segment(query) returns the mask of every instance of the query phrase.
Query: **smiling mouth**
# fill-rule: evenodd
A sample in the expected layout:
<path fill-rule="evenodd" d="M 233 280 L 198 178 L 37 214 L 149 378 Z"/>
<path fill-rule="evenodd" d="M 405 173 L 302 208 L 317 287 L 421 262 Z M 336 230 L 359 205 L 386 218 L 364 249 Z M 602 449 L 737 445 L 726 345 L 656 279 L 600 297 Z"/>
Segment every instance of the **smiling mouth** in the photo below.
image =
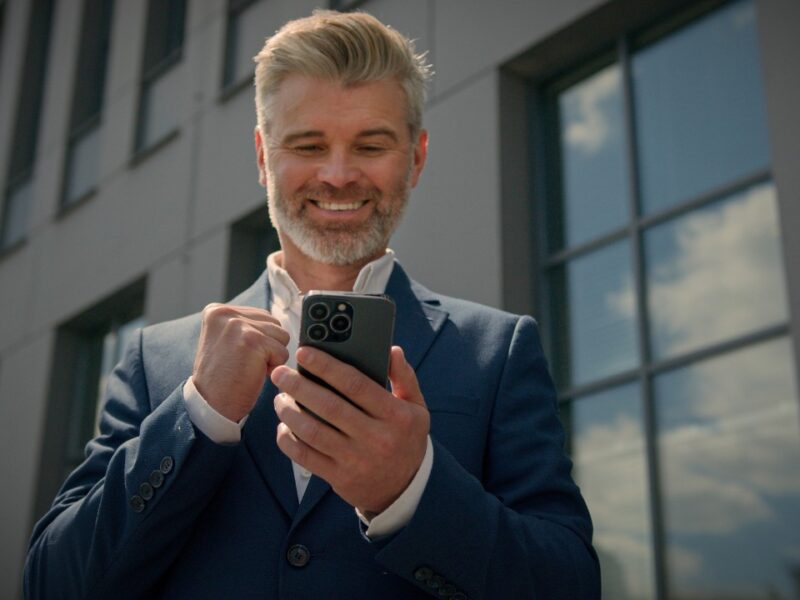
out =
<path fill-rule="evenodd" d="M 312 200 L 310 201 L 321 209 L 331 211 L 353 211 L 357 210 L 366 204 L 367 200 L 343 203 L 341 202 L 335 202 L 337 203 Z"/>

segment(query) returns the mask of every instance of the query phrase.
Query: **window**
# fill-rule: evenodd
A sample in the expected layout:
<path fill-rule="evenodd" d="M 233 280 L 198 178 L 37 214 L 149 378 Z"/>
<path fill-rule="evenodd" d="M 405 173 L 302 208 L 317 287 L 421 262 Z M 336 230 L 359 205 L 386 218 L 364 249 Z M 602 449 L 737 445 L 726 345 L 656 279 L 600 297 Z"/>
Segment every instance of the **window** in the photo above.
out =
<path fill-rule="evenodd" d="M 70 130 L 68 136 L 65 175 L 61 205 L 65 207 L 77 202 L 93 193 L 98 182 L 98 170 L 100 155 L 100 127 L 109 49 L 113 7 L 113 0 L 85 0 L 83 11 L 83 21 L 70 120 Z"/>
<path fill-rule="evenodd" d="M 223 95 L 231 94 L 252 84 L 254 69 L 253 57 L 260 51 L 264 44 L 265 38 L 263 27 L 264 22 L 260 12 L 266 9 L 266 3 L 260 0 L 228 0 L 225 52 L 222 79 Z"/>
<path fill-rule="evenodd" d="M 34 0 L 31 5 L 27 39 L 22 72 L 22 79 L 18 97 L 16 117 L 11 145 L 10 157 L 4 193 L 0 238 L 0 247 L 8 248 L 22 241 L 27 231 L 29 210 L 32 202 L 32 178 L 37 147 L 40 114 L 43 96 L 53 9 L 53 0 Z"/>
<path fill-rule="evenodd" d="M 95 305 L 59 327 L 57 331 L 43 448 L 40 466 L 40 478 L 37 496 L 37 515 L 41 515 L 48 507 L 65 478 L 84 460 L 84 446 L 97 432 L 98 417 L 102 407 L 100 403 L 108 376 L 122 356 L 123 351 L 136 331 L 145 324 L 143 317 L 145 282 L 140 280 Z"/>
<path fill-rule="evenodd" d="M 693 13 L 621 38 L 613 49 L 537 89 L 545 113 L 545 224 L 543 233 L 544 332 L 559 387 L 576 475 L 592 512 L 603 571 L 604 598 L 794 597 L 800 560 L 797 553 L 800 518 L 800 428 L 798 387 L 789 335 L 789 319 L 775 189 L 771 178 L 754 1 L 696 4 Z"/>
<path fill-rule="evenodd" d="M 162 143 L 177 132 L 181 115 L 184 109 L 176 99 L 180 94 L 180 82 L 173 68 L 180 62 L 184 37 L 186 0 L 149 0 L 148 6 L 146 35 L 139 105 L 138 124 L 135 145 L 135 154 L 137 155 Z"/>
<path fill-rule="evenodd" d="M 345 11 L 353 10 L 359 7 L 364 4 L 367 0 L 330 0 L 330 8 L 334 10 Z"/>
<path fill-rule="evenodd" d="M 232 226 L 229 240 L 228 257 L 228 267 L 226 289 L 226 298 L 232 298 L 250 286 L 266 267 L 266 257 L 271 253 L 281 248 L 276 230 L 271 225 L 266 205 L 256 210 L 235 222 Z"/>

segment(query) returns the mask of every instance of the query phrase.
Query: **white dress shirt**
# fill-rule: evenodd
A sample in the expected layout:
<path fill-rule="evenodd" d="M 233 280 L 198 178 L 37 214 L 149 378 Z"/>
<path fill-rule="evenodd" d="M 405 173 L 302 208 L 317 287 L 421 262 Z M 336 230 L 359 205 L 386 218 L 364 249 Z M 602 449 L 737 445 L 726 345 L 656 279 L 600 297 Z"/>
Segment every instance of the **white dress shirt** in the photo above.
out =
<path fill-rule="evenodd" d="M 290 334 L 288 367 L 296 368 L 295 353 L 298 343 L 303 295 L 286 270 L 277 264 L 277 252 L 267 258 L 267 269 L 271 294 L 269 310 L 272 315 L 279 320 L 283 328 Z M 372 538 L 388 535 L 404 527 L 412 518 L 427 483 L 433 463 L 433 448 L 429 435 L 426 452 L 421 465 L 413 480 L 397 500 L 381 513 L 370 518 L 356 511 L 358 516 L 368 527 L 366 534 Z M 241 440 L 241 430 L 247 420 L 247 416 L 237 423 L 228 419 L 213 409 L 199 393 L 190 377 L 184 385 L 183 392 L 186 407 L 191 421 L 199 430 L 216 443 L 224 444 L 237 443 Z M 369 294 L 383 294 L 394 266 L 394 252 L 388 248 L 383 256 L 367 264 L 361 269 L 353 287 L 354 292 Z M 295 484 L 299 501 L 301 501 L 311 477 L 311 472 L 292 461 Z"/>

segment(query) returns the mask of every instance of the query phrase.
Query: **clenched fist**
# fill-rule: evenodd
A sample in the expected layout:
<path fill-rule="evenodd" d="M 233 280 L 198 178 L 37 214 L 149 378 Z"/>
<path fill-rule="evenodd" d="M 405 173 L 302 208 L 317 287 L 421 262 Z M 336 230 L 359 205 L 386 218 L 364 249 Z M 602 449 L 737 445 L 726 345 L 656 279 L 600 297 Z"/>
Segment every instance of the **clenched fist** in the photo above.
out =
<path fill-rule="evenodd" d="M 215 303 L 205 307 L 202 314 L 202 326 L 192 376 L 195 387 L 212 408 L 230 420 L 237 422 L 250 412 L 255 405 L 266 379 L 274 368 L 285 363 L 288 357 L 289 334 L 267 310 L 250 307 L 235 306 Z"/>

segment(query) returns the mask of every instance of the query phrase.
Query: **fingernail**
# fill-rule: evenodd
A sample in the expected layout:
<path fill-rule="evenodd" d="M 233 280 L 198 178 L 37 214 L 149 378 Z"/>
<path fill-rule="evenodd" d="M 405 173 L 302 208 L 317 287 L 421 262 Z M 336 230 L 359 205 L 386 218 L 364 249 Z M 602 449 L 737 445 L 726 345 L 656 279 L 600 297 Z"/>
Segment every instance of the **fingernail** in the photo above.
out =
<path fill-rule="evenodd" d="M 307 347 L 299 347 L 296 353 L 296 358 L 299 363 L 303 363 L 307 365 L 311 364 L 314 359 L 314 351 Z"/>
<path fill-rule="evenodd" d="M 272 381 L 276 386 L 281 387 L 281 385 L 285 383 L 287 377 L 286 370 L 282 368 L 276 368 L 272 373 L 271 377 Z"/>

